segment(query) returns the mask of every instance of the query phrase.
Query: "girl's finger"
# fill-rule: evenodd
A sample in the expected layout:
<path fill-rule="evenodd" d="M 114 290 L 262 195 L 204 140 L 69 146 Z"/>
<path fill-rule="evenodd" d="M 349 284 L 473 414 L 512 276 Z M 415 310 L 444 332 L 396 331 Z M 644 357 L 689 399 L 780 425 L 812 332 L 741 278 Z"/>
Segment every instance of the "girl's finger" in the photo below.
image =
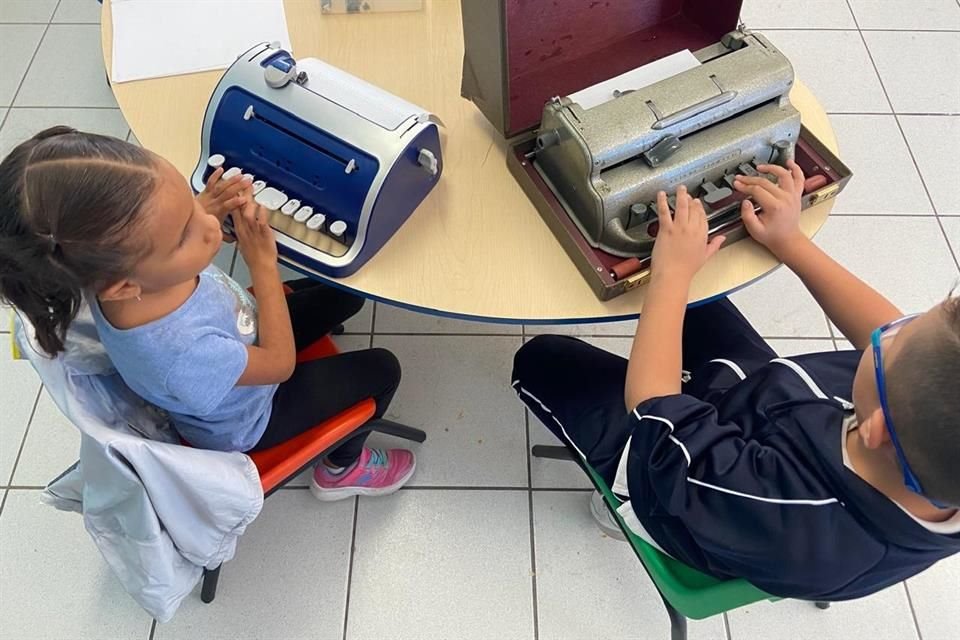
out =
<path fill-rule="evenodd" d="M 737 176 L 734 183 L 734 188 L 739 191 L 746 193 L 745 188 L 748 187 L 770 194 L 772 198 L 784 197 L 786 192 L 778 186 L 763 178 L 753 177 L 747 177 Z"/>
<path fill-rule="evenodd" d="M 804 173 L 798 164 L 792 160 L 787 162 L 787 166 L 793 176 L 794 186 L 794 193 L 797 194 L 802 195 L 805 179 Z"/>
<path fill-rule="evenodd" d="M 215 185 L 217 184 L 224 172 L 224 169 L 221 167 L 215 170 L 209 177 L 205 185 L 205 190 L 212 191 Z"/>
<path fill-rule="evenodd" d="M 789 193 L 792 193 L 794 189 L 794 183 L 792 174 L 786 169 L 777 165 L 758 165 L 758 170 L 776 176 L 776 186 Z"/>
<path fill-rule="evenodd" d="M 708 243 L 707 248 L 706 257 L 708 259 L 718 252 L 721 247 L 725 241 L 727 237 L 720 235 L 715 237 Z"/>
<path fill-rule="evenodd" d="M 741 219 L 744 225 L 752 237 L 763 230 L 763 226 L 758 217 L 755 211 L 753 204 L 750 200 L 743 200 L 741 204 Z"/>
<path fill-rule="evenodd" d="M 675 216 L 675 220 L 678 225 L 685 225 L 689 220 L 689 215 L 690 199 L 686 189 L 682 184 L 678 189 L 676 195 Z"/>
<path fill-rule="evenodd" d="M 778 201 L 775 195 L 766 189 L 761 185 L 756 185 L 744 184 L 739 182 L 735 182 L 735 188 L 742 193 L 748 195 L 752 198 L 763 208 L 769 210 L 776 208 Z"/>
<path fill-rule="evenodd" d="M 667 197 L 665 191 L 660 191 L 657 195 L 657 210 L 660 230 L 672 228 L 673 221 L 667 201 Z"/>

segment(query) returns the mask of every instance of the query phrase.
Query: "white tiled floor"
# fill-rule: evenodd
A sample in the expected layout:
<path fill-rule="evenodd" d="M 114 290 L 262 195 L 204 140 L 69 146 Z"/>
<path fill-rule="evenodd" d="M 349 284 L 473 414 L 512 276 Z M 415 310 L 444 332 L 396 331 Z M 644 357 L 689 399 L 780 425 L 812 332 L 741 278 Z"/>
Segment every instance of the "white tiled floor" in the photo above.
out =
<path fill-rule="evenodd" d="M 405 377 L 390 415 L 429 430 L 413 487 L 387 499 L 319 505 L 303 488 L 303 478 L 270 499 L 224 572 L 217 602 L 204 607 L 194 593 L 169 625 L 155 625 L 121 590 L 75 516 L 41 505 L 37 489 L 76 459 L 77 435 L 51 404 L 28 364 L 9 360 L 6 311 L 0 319 L 0 640 L 56 639 L 331 638 L 354 640 L 389 638 L 485 638 L 564 640 L 666 637 L 667 623 L 650 583 L 626 547 L 601 536 L 586 513 L 587 483 L 572 463 L 529 458 L 527 445 L 554 442 L 544 428 L 527 416 L 508 388 L 511 356 L 527 336 L 548 331 L 574 333 L 615 353 L 628 354 L 634 322 L 556 327 L 483 324 L 428 317 L 370 302 L 338 341 L 344 349 L 385 346 L 398 353 Z M 960 177 L 955 156 L 960 144 L 960 4 L 951 0 L 746 0 L 743 19 L 781 45 L 831 114 L 845 160 L 857 174 L 817 240 L 835 256 L 906 309 L 915 311 L 940 300 L 960 277 Z M 104 79 L 94 0 L 0 0 L 0 156 L 28 134 L 57 122 L 120 137 L 129 133 Z M 799 602 L 764 603 L 691 625 L 691 638 L 750 640 L 757 638 L 878 638 L 949 640 L 960 637 L 955 605 L 960 589 L 960 557 L 872 597 L 821 611 Z M 848 347 L 795 278 L 783 268 L 733 297 L 780 355 Z M 216 262 L 241 280 L 249 276 L 229 245 Z"/>

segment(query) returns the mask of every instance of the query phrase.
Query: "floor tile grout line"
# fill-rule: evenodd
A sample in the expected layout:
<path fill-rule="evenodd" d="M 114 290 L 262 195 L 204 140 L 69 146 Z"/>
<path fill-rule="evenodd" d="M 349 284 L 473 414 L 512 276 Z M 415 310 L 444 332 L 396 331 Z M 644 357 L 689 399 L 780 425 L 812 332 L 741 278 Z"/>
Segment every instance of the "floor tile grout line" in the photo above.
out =
<path fill-rule="evenodd" d="M 350 600 L 352 585 L 352 575 L 355 555 L 356 537 L 359 506 L 359 496 L 355 496 L 354 501 L 353 522 L 351 539 L 349 553 L 347 584 L 344 607 L 343 623 L 342 640 L 347 640 Z"/>
<path fill-rule="evenodd" d="M 860 36 L 879 81 L 881 88 L 890 107 L 893 112 L 893 117 L 906 147 L 912 163 L 924 189 L 929 204 L 940 229 L 944 241 L 957 269 L 960 270 L 960 260 L 951 243 L 944 226 L 924 175 L 920 168 L 909 140 L 903 128 L 898 114 L 893 104 L 865 37 L 859 27 L 859 23 L 854 14 L 854 20 L 859 30 Z M 845 0 L 848 7 L 852 10 L 849 0 Z"/>
<path fill-rule="evenodd" d="M 902 583 L 906 596 L 911 615 L 914 625 L 918 640 L 923 640 L 923 636 L 912 600 L 912 599 L 906 579 Z"/>
<path fill-rule="evenodd" d="M 530 542 L 531 589 L 532 605 L 533 636 L 535 640 L 539 640 L 539 611 L 537 581 L 537 570 L 535 538 L 533 494 L 532 488 L 528 493 L 529 536 Z"/>
<path fill-rule="evenodd" d="M 893 104 L 880 72 L 868 43 L 859 25 L 859 22 L 854 14 L 853 18 L 858 30 L 859 34 L 886 100 L 892 111 L 894 119 L 915 169 L 923 187 L 932 211 L 937 215 L 937 209 L 923 175 L 920 169 L 908 139 L 904 131 L 897 112 Z M 849 9 L 853 12 L 849 0 L 844 0 Z M 945 236 L 945 240 L 949 246 L 949 242 Z M 956 263 L 955 255 L 954 259 Z"/>
<path fill-rule="evenodd" d="M 112 110 L 123 111 L 119 106 L 80 106 L 58 105 L 10 105 L 8 108 L 12 110 L 85 110 L 89 111 L 93 110 L 108 111 Z M 936 115 L 950 115 L 948 114 L 933 114 Z"/>
<path fill-rule="evenodd" d="M 32 423 L 36 413 L 40 398 L 43 392 L 43 384 L 41 383 L 37 392 L 24 432 L 15 460 L 8 479 L 8 486 L 13 486 L 13 481 L 17 467 L 18 467 Z"/>
<path fill-rule="evenodd" d="M 824 316 L 826 320 L 828 328 L 830 332 L 831 336 L 831 340 L 833 344 L 835 351 L 839 351 L 837 337 L 833 327 L 830 319 L 828 315 L 824 311 Z"/>
<path fill-rule="evenodd" d="M 830 116 L 886 116 L 891 115 L 894 111 L 834 111 L 830 110 L 824 112 Z M 960 111 L 932 112 L 917 112 L 906 111 L 902 112 L 896 112 L 900 115 L 914 117 L 932 117 L 936 116 L 941 117 L 953 117 L 960 116 Z"/>
<path fill-rule="evenodd" d="M 960 33 L 960 29 L 898 28 L 900 29 L 884 28 L 845 28 L 841 27 L 829 28 L 791 27 L 750 27 L 751 31 L 759 32 L 774 31 L 792 31 L 835 32 L 848 32 L 861 31 L 870 33 L 877 32 L 902 33 L 918 32 L 921 33 Z"/>
<path fill-rule="evenodd" d="M 593 488 L 581 487 L 534 487 L 530 488 L 523 486 L 498 486 L 444 485 L 419 485 L 417 486 L 404 486 L 399 491 L 462 491 L 466 492 L 473 491 L 502 492 L 524 492 L 531 491 L 535 493 L 566 492 L 592 492 Z M 305 485 L 287 485 L 280 488 L 281 491 L 304 491 L 310 488 Z M 9 489 L 42 489 L 45 487 L 23 486 L 10 486 Z"/>
<path fill-rule="evenodd" d="M 15 91 L 10 100 L 10 104 L 2 120 L 0 120 L 0 129 L 5 124 L 16 103 L 17 98 L 27 77 L 38 52 L 49 30 L 50 24 L 48 23 L 45 27 L 41 35 L 19 82 Z M 57 7 L 60 6 L 58 1 Z"/>
<path fill-rule="evenodd" d="M 938 216 L 936 218 L 947 245 L 949 251 L 959 271 L 960 271 L 960 249 L 955 251 L 947 233 L 946 228 L 942 217 Z"/>
<path fill-rule="evenodd" d="M 527 484 L 528 504 L 529 526 L 532 605 L 534 640 L 539 640 L 539 613 L 537 583 L 537 571 L 534 514 L 532 476 L 529 411 L 524 406 L 525 438 L 525 450 L 527 466 Z"/>
<path fill-rule="evenodd" d="M 404 336 L 421 337 L 437 336 L 444 337 L 462 337 L 466 338 L 477 337 L 499 337 L 510 338 L 523 337 L 516 334 L 486 334 L 468 333 L 464 334 L 446 333 L 375 333 L 379 337 L 400 337 Z M 785 336 L 781 335 L 761 336 L 767 340 L 829 340 L 833 337 L 828 334 L 808 336 Z M 579 334 L 561 334 L 577 338 L 603 338 L 632 339 L 634 334 Z M 551 335 L 551 332 L 539 332 L 525 337 L 532 338 L 541 335 Z M 348 332 L 343 335 L 368 335 L 361 332 Z"/>
<path fill-rule="evenodd" d="M 19 448 L 12 467 L 8 481 L 8 487 L 12 483 L 18 463 L 22 454 L 32 421 L 38 405 L 40 396 L 43 390 L 43 385 L 41 384 L 36 396 Z M 0 502 L 0 516 L 2 516 L 7 498 L 11 489 L 7 488 Z"/>
<path fill-rule="evenodd" d="M 849 217 L 853 218 L 858 217 L 896 218 L 932 218 L 939 217 L 939 214 L 934 212 L 928 213 L 879 213 L 875 212 L 861 213 L 844 213 L 831 213 L 829 217 Z"/>
<path fill-rule="evenodd" d="M 751 26 L 749 30 L 758 32 L 775 31 L 797 31 L 820 32 L 829 32 L 858 31 L 851 27 L 762 27 Z M 17 22 L 11 21 L 0 21 L 0 26 L 41 26 L 45 25 L 58 26 L 101 26 L 100 22 L 58 22 L 26 21 Z M 909 32 L 932 33 L 960 33 L 960 29 L 901 28 L 865 28 L 859 30 L 867 32 L 883 32 L 900 33 Z"/>

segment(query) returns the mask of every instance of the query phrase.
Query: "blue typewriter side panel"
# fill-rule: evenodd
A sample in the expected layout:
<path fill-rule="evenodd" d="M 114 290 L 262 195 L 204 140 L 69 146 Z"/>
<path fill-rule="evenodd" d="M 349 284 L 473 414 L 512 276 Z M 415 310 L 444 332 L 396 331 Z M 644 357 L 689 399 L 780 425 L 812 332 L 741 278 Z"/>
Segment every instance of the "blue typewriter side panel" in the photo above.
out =
<path fill-rule="evenodd" d="M 360 253 L 349 265 L 329 270 L 334 277 L 344 277 L 352 274 L 376 253 L 394 234 L 419 205 L 433 188 L 442 174 L 442 160 L 439 134 L 436 124 L 424 129 L 410 141 L 389 172 L 375 202 L 367 229 L 367 236 Z M 417 163 L 420 149 L 430 149 L 438 160 L 438 172 L 431 176 Z"/>
<path fill-rule="evenodd" d="M 210 153 L 220 153 L 229 158 L 243 158 L 243 170 L 311 206 L 331 219 L 344 221 L 347 225 L 346 236 L 354 238 L 365 198 L 379 169 L 377 158 L 307 123 L 244 89 L 232 86 L 224 94 L 214 116 L 209 143 Z M 346 175 L 345 170 L 351 159 L 355 162 L 355 170 Z M 253 116 L 245 120 L 243 115 L 253 106 Z"/>

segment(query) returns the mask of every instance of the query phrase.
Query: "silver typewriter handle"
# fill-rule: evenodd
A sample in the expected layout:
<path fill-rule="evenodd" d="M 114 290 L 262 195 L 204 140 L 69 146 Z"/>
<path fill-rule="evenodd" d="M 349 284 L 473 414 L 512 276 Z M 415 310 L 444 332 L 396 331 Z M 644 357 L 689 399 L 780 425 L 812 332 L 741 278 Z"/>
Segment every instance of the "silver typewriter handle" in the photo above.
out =
<path fill-rule="evenodd" d="M 707 111 L 727 103 L 734 99 L 737 95 L 737 91 L 724 91 L 724 92 L 687 107 L 667 116 L 658 116 L 658 120 L 652 124 L 652 129 L 656 130 L 660 130 L 671 127 L 683 121 Z"/>

